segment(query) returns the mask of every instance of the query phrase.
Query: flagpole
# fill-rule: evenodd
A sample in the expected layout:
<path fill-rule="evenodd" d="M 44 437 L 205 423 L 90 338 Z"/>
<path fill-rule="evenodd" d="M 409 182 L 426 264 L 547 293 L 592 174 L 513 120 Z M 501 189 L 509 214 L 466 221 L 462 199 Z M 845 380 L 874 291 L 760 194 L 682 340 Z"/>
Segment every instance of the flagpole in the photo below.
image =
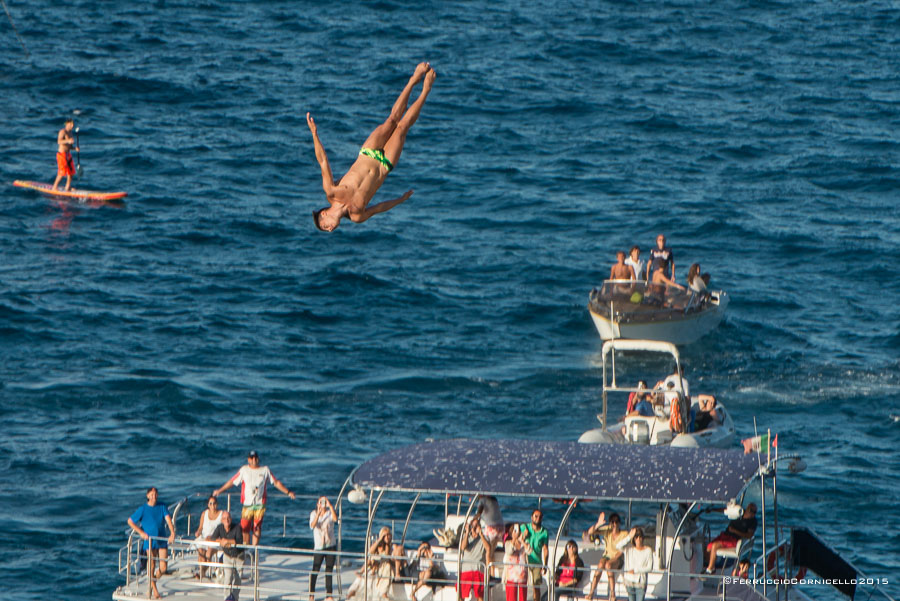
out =
<path fill-rule="evenodd" d="M 766 518 L 765 479 L 765 470 L 760 469 L 761 506 L 762 512 L 762 541 L 763 557 L 767 557 L 766 552 Z M 761 439 L 758 433 L 756 419 L 754 415 L 754 434 L 759 440 L 757 444 L 757 450 L 758 465 L 760 465 L 761 445 Z M 763 596 L 767 596 L 767 591 L 768 577 L 763 577 Z"/>
<path fill-rule="evenodd" d="M 777 462 L 778 456 L 777 433 L 773 443 L 775 450 L 775 461 L 773 465 L 772 479 L 773 481 L 773 497 L 774 519 L 774 536 L 775 562 L 774 562 L 776 574 L 779 574 L 779 554 L 778 552 L 779 546 L 778 513 L 777 498 Z M 776 601 L 779 599 L 779 584 L 776 580 Z M 787 558 L 785 555 L 784 571 L 784 575 L 786 579 Z M 787 587 L 784 588 L 785 597 L 785 601 L 787 601 Z"/>

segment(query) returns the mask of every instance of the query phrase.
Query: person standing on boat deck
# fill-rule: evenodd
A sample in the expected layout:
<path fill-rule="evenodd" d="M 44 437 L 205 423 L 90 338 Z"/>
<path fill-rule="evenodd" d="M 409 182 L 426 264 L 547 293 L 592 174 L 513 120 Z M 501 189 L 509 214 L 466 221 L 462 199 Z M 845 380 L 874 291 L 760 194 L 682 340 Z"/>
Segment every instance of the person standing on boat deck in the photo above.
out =
<path fill-rule="evenodd" d="M 229 487 L 241 484 L 241 496 L 242 508 L 240 524 L 244 534 L 244 541 L 250 545 L 252 529 L 252 545 L 258 545 L 261 533 L 261 526 L 266 509 L 267 491 L 267 484 L 271 483 L 279 490 L 294 500 L 296 495 L 273 475 L 268 466 L 259 466 L 260 459 L 258 453 L 254 450 L 248 454 L 248 464 L 244 466 L 221 487 L 211 494 L 216 497 Z"/>
<path fill-rule="evenodd" d="M 148 574 L 153 571 L 153 558 L 158 556 L 159 562 L 158 570 L 152 574 L 151 585 L 156 599 L 160 597 L 155 580 L 167 571 L 167 548 L 175 539 L 175 528 L 170 514 L 166 505 L 158 502 L 158 490 L 154 487 L 150 487 L 146 492 L 147 503 L 136 510 L 128 519 L 127 523 L 144 541 L 142 548 L 149 550 L 147 566 Z M 167 540 L 153 540 L 164 535 L 164 525 L 168 527 L 170 534 Z"/>
<path fill-rule="evenodd" d="M 503 578 L 505 583 L 506 601 L 526 601 L 527 597 L 528 573 L 526 566 L 528 562 L 527 556 L 532 551 L 525 541 L 522 532 L 517 524 L 513 524 L 509 532 L 509 538 L 505 543 L 504 569 Z"/>
<path fill-rule="evenodd" d="M 653 554 L 651 548 L 643 544 L 644 537 L 642 529 L 636 526 L 629 531 L 628 536 L 621 540 L 617 547 L 624 551 L 624 572 L 623 579 L 626 589 L 627 596 L 629 601 L 643 601 L 645 596 L 647 584 L 647 575 L 653 568 Z"/>
<path fill-rule="evenodd" d="M 617 261 L 611 268 L 609 279 L 612 280 L 634 280 L 635 276 L 632 268 L 625 263 L 625 255 L 624 251 L 616 251 L 616 257 Z"/>
<path fill-rule="evenodd" d="M 317 133 L 317 127 L 311 115 L 307 112 L 307 122 L 313 137 L 316 158 L 321 168 L 323 188 L 330 206 L 313 212 L 313 220 L 319 230 L 330 232 L 337 228 L 342 218 L 347 217 L 353 222 L 360 223 L 379 213 L 387 211 L 408 199 L 414 191 L 410 190 L 397 199 L 381 202 L 369 207 L 369 203 L 399 159 L 409 130 L 418 118 L 436 77 L 435 72 L 427 62 L 422 62 L 417 67 L 395 103 L 387 120 L 373 131 L 364 143 L 353 165 L 339 181 L 335 181 L 326 153 Z M 420 80 L 424 80 L 422 90 L 418 98 L 407 110 L 407 106 L 412 89 Z"/>
<path fill-rule="evenodd" d="M 313 532 L 315 553 L 313 557 L 313 564 L 309 579 L 309 600 L 314 601 L 314 596 L 317 577 L 323 561 L 325 562 L 325 574 L 326 601 L 332 601 L 332 573 L 335 561 L 336 545 L 334 535 L 334 523 L 337 519 L 337 515 L 327 497 L 323 496 L 318 499 L 316 509 L 310 513 L 309 526 Z"/>
<path fill-rule="evenodd" d="M 462 558 L 458 599 L 462 601 L 468 598 L 471 591 L 477 601 L 482 601 L 484 597 L 485 579 L 484 570 L 485 553 L 489 543 L 483 532 L 478 518 L 473 517 L 469 522 L 466 529 L 461 533 L 459 544 L 459 551 Z"/>
<path fill-rule="evenodd" d="M 640 259 L 640 248 L 635 244 L 630 250 L 629 257 L 625 260 L 625 264 L 629 266 L 633 269 L 635 277 L 632 279 L 639 280 L 645 280 L 644 265 L 644 261 Z"/>
<path fill-rule="evenodd" d="M 609 601 L 615 601 L 615 585 L 616 573 L 609 570 L 619 570 L 623 567 L 624 558 L 623 553 L 616 545 L 628 536 L 628 532 L 620 529 L 621 517 L 616 513 L 610 513 L 609 522 L 607 526 L 605 512 L 601 512 L 596 523 L 583 532 L 583 540 L 595 542 L 602 540 L 604 545 L 604 552 L 598 563 L 591 582 L 588 599 L 593 599 L 595 591 L 604 570 L 607 576 Z M 652 406 L 649 412 L 652 416 Z"/>
<path fill-rule="evenodd" d="M 735 549 L 739 540 L 747 540 L 753 536 L 757 527 L 757 521 L 756 517 L 757 507 L 755 503 L 749 503 L 741 518 L 730 521 L 728 527 L 707 545 L 705 560 L 707 564 L 705 573 L 712 574 L 715 568 L 716 555 L 719 549 Z"/>
<path fill-rule="evenodd" d="M 58 151 L 56 156 L 58 172 L 52 190 L 57 191 L 62 177 L 66 177 L 66 182 L 65 191 L 71 190 L 71 178 L 76 172 L 74 163 L 72 159 L 71 150 L 74 146 L 76 151 L 80 151 L 79 147 L 75 147 L 75 140 L 72 135 L 72 131 L 74 127 L 74 120 L 69 118 L 64 122 L 64 127 L 58 133 L 57 139 L 58 147 Z"/>
<path fill-rule="evenodd" d="M 204 540 L 208 539 L 222 521 L 224 512 L 218 508 L 218 503 L 216 497 L 210 496 L 207 503 L 207 509 L 201 513 L 200 522 L 194 536 Z M 198 546 L 198 561 L 201 565 L 195 578 L 203 579 L 208 571 L 208 566 L 202 564 L 211 562 L 214 554 L 214 548 L 203 546 Z"/>
<path fill-rule="evenodd" d="M 655 248 L 651 249 L 647 265 L 647 270 L 645 279 L 650 280 L 653 273 L 661 263 L 667 268 L 664 271 L 669 271 L 669 278 L 674 281 L 675 279 L 675 269 L 674 256 L 671 248 L 666 246 L 666 239 L 664 235 L 660 234 L 656 240 L 657 244 Z"/>
<path fill-rule="evenodd" d="M 528 563 L 535 567 L 529 567 L 529 571 L 532 578 L 532 587 L 533 599 L 539 600 L 542 574 L 546 572 L 546 568 L 549 552 L 549 533 L 542 525 L 542 510 L 533 511 L 530 524 L 522 524 L 521 530 L 526 542 L 531 549 L 528 556 Z"/>
<path fill-rule="evenodd" d="M 488 543 L 486 546 L 485 562 L 490 563 L 493 558 L 493 552 L 497 545 L 501 543 L 504 535 L 504 522 L 501 510 L 497 499 L 493 496 L 485 495 L 480 498 L 480 503 L 475 516 L 484 522 L 483 532 Z"/>
<path fill-rule="evenodd" d="M 229 512 L 223 510 L 222 521 L 208 539 L 219 544 L 223 551 L 223 571 L 221 584 L 225 587 L 225 601 L 239 601 L 244 551 L 236 546 L 242 545 L 244 540 L 239 524 L 234 523 Z"/>

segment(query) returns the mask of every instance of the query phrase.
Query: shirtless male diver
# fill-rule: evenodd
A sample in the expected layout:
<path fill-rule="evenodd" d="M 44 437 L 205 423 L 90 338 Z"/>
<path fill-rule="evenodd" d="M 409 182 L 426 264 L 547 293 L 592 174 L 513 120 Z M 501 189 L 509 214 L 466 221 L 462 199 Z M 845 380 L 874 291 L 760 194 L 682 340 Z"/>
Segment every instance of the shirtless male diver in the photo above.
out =
<path fill-rule="evenodd" d="M 356 160 L 340 181 L 335 182 L 327 156 L 317 133 L 316 123 L 308 112 L 307 122 L 313 136 L 316 158 L 321 168 L 323 188 L 330 206 L 313 212 L 314 223 L 319 230 L 330 232 L 337 228 L 342 218 L 347 217 L 354 222 L 360 223 L 379 213 L 387 211 L 408 199 L 414 191 L 409 190 L 400 197 L 368 206 L 371 200 L 399 159 L 409 130 L 418 118 L 437 74 L 427 62 L 422 62 L 417 67 L 395 103 L 387 120 L 373 131 L 365 142 Z M 423 85 L 420 95 L 407 110 L 407 106 L 412 89 L 422 79 Z"/>
<path fill-rule="evenodd" d="M 57 162 L 58 172 L 52 190 L 56 191 L 61 180 L 65 175 L 66 179 L 65 191 L 71 190 L 71 176 L 76 174 L 75 166 L 72 159 L 71 150 L 75 145 L 75 140 L 72 135 L 72 131 L 74 127 L 74 120 L 70 118 L 65 121 L 64 128 L 58 131 L 57 141 L 58 145 Z"/>

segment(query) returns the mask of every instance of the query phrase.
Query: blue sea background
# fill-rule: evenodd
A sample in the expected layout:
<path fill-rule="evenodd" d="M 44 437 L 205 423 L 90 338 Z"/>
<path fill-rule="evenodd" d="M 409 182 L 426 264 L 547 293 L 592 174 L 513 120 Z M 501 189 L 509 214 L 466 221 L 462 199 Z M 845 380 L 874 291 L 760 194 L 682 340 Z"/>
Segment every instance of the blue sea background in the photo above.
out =
<path fill-rule="evenodd" d="M 29 56 L 0 16 L 0 181 L 0 422 L 0 549 L 3 599 L 106 599 L 122 581 L 115 570 L 127 518 L 154 484 L 167 502 L 221 485 L 255 447 L 280 478 L 299 493 L 334 495 L 354 465 L 382 451 L 431 438 L 468 436 L 573 440 L 597 423 L 600 341 L 585 309 L 589 290 L 608 274 L 616 251 L 639 243 L 644 255 L 659 232 L 668 235 L 681 281 L 695 261 L 732 297 L 725 322 L 713 334 L 682 350 L 693 391 L 715 393 L 731 409 L 741 437 L 753 434 L 753 421 L 779 435 L 780 449 L 806 458 L 807 472 L 778 480 L 782 522 L 806 523 L 868 575 L 890 579 L 887 591 L 899 595 L 900 401 L 900 169 L 900 9 L 892 2 L 482 2 L 86 1 L 6 0 Z M 325 203 L 304 113 L 311 110 L 338 177 L 350 165 L 367 134 L 383 120 L 415 65 L 428 59 L 439 74 L 432 94 L 377 202 L 416 190 L 408 202 L 361 225 L 346 223 L 331 235 L 315 231 L 309 213 Z M 56 131 L 77 110 L 84 175 L 77 187 L 130 192 L 123 208 L 63 205 L 8 185 L 15 179 L 53 180 Z M 311 507 L 277 498 L 275 507 L 303 516 Z"/>

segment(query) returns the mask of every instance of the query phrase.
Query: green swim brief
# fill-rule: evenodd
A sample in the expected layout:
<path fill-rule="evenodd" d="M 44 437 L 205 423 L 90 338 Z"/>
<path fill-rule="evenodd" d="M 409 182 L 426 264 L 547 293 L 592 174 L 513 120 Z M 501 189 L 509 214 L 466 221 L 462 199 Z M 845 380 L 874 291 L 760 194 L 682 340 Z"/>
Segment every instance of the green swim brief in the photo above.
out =
<path fill-rule="evenodd" d="M 366 156 L 375 160 L 382 164 L 386 168 L 388 173 L 393 169 L 392 163 L 386 158 L 382 149 L 373 149 L 364 147 L 360 150 L 360 154 Z"/>

